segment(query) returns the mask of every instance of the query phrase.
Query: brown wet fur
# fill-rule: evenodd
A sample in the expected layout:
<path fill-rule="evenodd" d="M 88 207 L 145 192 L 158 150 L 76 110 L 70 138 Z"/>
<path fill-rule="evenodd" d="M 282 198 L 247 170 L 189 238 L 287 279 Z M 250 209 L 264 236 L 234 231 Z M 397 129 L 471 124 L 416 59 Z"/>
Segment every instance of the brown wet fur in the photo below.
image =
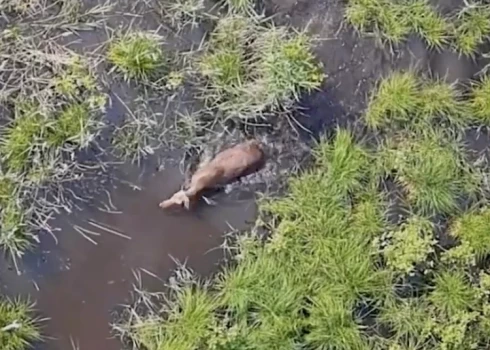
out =
<path fill-rule="evenodd" d="M 200 165 L 192 177 L 187 190 L 181 190 L 177 192 L 170 198 L 160 203 L 161 208 L 166 209 L 185 206 L 188 209 L 199 200 L 203 191 L 214 188 L 214 187 L 227 184 L 258 171 L 263 167 L 265 160 L 265 155 L 259 142 L 255 140 L 251 140 L 238 144 L 217 154 L 210 162 Z"/>

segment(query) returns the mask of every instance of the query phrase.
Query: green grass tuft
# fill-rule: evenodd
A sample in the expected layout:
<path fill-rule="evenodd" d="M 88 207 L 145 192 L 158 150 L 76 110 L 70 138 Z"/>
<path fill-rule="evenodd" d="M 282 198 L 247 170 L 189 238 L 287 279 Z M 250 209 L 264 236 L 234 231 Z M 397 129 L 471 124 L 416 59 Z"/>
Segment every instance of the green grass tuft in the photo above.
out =
<path fill-rule="evenodd" d="M 0 299 L 0 348 L 3 350 L 27 350 L 33 345 L 32 343 L 41 339 L 39 328 L 36 320 L 31 317 L 31 314 L 33 310 L 33 304 L 28 302 L 19 300 Z"/>
<path fill-rule="evenodd" d="M 443 17 L 434 9 L 433 9 L 428 0 L 413 0 L 406 5 L 405 14 L 407 16 L 410 23 L 411 29 L 423 38 L 427 44 L 429 48 L 442 49 L 449 41 L 449 35 L 448 35 L 450 28 L 448 21 Z"/>
<path fill-rule="evenodd" d="M 408 36 L 411 30 L 409 18 L 406 14 L 405 6 L 398 3 L 384 2 L 376 7 L 376 22 L 377 22 L 375 31 L 382 40 L 394 45 L 402 43 Z"/>
<path fill-rule="evenodd" d="M 375 19 L 376 11 L 376 5 L 377 5 L 375 1 L 349 1 L 346 8 L 345 13 L 345 17 L 348 22 L 359 32 L 364 32 L 369 30 L 372 26 Z"/>
<path fill-rule="evenodd" d="M 31 106 L 19 112 L 11 125 L 4 130 L 4 134 L 0 146 L 0 153 L 8 169 L 13 172 L 21 172 L 27 169 L 29 165 L 32 161 L 35 153 L 40 146 L 46 130 L 47 122 L 45 117 L 39 112 L 35 106 Z"/>
<path fill-rule="evenodd" d="M 490 5 L 477 5 L 475 4 L 468 7 L 463 8 L 458 14 L 455 20 L 456 24 L 454 30 L 454 43 L 455 49 L 459 54 L 469 56 L 475 56 L 479 46 L 487 40 L 490 34 Z"/>
<path fill-rule="evenodd" d="M 138 344 L 142 344 L 146 349 L 173 350 L 180 350 L 201 348 L 207 339 L 211 334 L 215 325 L 214 316 L 213 312 L 217 306 L 214 299 L 203 289 L 188 286 L 176 292 L 175 299 L 171 303 L 167 312 L 165 322 L 161 319 L 152 316 L 148 319 L 139 320 L 138 324 L 134 325 L 135 339 Z"/>
<path fill-rule="evenodd" d="M 447 214 L 453 213 L 458 207 L 458 200 L 475 194 L 481 180 L 479 174 L 466 163 L 457 141 L 447 140 L 448 136 L 438 131 L 427 129 L 415 138 L 413 136 L 399 142 L 394 149 L 385 149 L 385 156 L 387 160 L 387 167 L 396 171 L 396 179 L 405 188 L 410 203 L 423 213 L 431 215 L 436 213 Z"/>
<path fill-rule="evenodd" d="M 394 333 L 393 338 L 404 342 L 413 343 L 417 342 L 422 343 L 430 334 L 433 322 L 432 318 L 430 305 L 423 298 L 413 298 L 407 299 L 389 298 L 383 305 L 379 317 L 380 323 L 389 327 Z"/>
<path fill-rule="evenodd" d="M 387 205 L 384 196 L 375 191 L 371 191 L 363 195 L 353 208 L 352 217 L 352 225 L 351 227 L 354 232 L 359 235 L 375 238 L 382 234 L 386 227 L 388 226 L 386 216 Z"/>
<path fill-rule="evenodd" d="M 204 0 L 175 0 L 171 1 L 167 1 L 159 2 L 158 4 L 161 8 L 163 17 L 169 20 L 171 24 L 180 28 L 189 24 L 193 25 L 197 23 L 197 21 L 202 15 L 205 8 Z"/>
<path fill-rule="evenodd" d="M 367 125 L 372 128 L 378 128 L 385 125 L 390 122 L 407 122 L 414 117 L 420 102 L 420 96 L 419 94 L 420 84 L 416 76 L 413 72 L 408 72 L 402 73 L 396 72 L 385 78 L 380 82 L 376 92 L 371 97 L 365 116 Z"/>
<path fill-rule="evenodd" d="M 92 140 L 92 122 L 89 107 L 85 104 L 73 104 L 68 106 L 63 110 L 54 123 L 50 124 L 50 131 L 47 137 L 49 143 L 55 147 L 61 147 L 68 142 L 84 148 Z"/>
<path fill-rule="evenodd" d="M 231 51 L 222 50 L 222 51 L 211 53 L 203 57 L 200 68 L 201 70 L 201 74 L 208 79 L 213 88 L 217 90 L 217 93 L 224 95 L 228 94 L 230 92 L 234 92 L 241 87 L 246 78 L 246 68 L 244 61 L 243 53 L 237 50 Z"/>
<path fill-rule="evenodd" d="M 323 140 L 314 151 L 317 165 L 325 169 L 330 180 L 333 186 L 332 191 L 338 190 L 342 194 L 355 192 L 361 188 L 365 184 L 366 174 L 368 174 L 373 158 L 366 149 L 356 142 L 352 133 L 346 130 L 339 129 L 333 143 Z"/>
<path fill-rule="evenodd" d="M 308 322 L 312 330 L 305 338 L 307 346 L 313 349 L 363 350 L 369 349 L 368 343 L 363 338 L 360 326 L 354 320 L 351 313 L 353 306 L 350 302 L 346 302 L 342 297 L 336 296 L 327 290 L 312 298 L 312 305 L 309 310 L 310 316 Z"/>
<path fill-rule="evenodd" d="M 490 77 L 485 76 L 482 81 L 476 84 L 473 88 L 470 94 L 470 98 L 469 102 L 470 114 L 478 120 L 486 124 L 490 123 Z"/>
<path fill-rule="evenodd" d="M 254 6 L 255 8 L 254 0 L 225 0 L 226 5 L 231 11 L 239 13 L 252 14 L 254 13 Z"/>
<path fill-rule="evenodd" d="M 446 271 L 440 273 L 435 279 L 435 286 L 429 297 L 430 302 L 435 306 L 436 310 L 446 317 L 453 317 L 472 310 L 477 307 L 478 299 L 478 290 L 472 287 L 469 283 L 468 279 L 463 272 L 457 271 Z"/>
<path fill-rule="evenodd" d="M 475 264 L 482 261 L 490 252 L 490 237 L 489 233 L 490 227 L 490 209 L 485 209 L 478 213 L 469 213 L 465 214 L 456 220 L 451 226 L 448 233 L 453 237 L 459 240 L 460 245 L 451 249 L 445 253 L 445 258 L 449 260 L 455 260 L 465 264 Z"/>
<path fill-rule="evenodd" d="M 267 32 L 255 42 L 255 49 L 259 56 L 256 65 L 257 70 L 259 87 L 257 92 L 266 94 L 265 102 L 273 107 L 277 107 L 291 100 L 298 101 L 301 92 L 311 92 L 319 87 L 325 78 L 320 65 L 311 51 L 311 39 L 304 33 L 300 33 L 291 35 L 283 28 L 277 29 L 272 29 Z"/>
<path fill-rule="evenodd" d="M 0 220 L 1 224 L 0 231 L 0 246 L 14 257 L 20 257 L 24 251 L 32 245 L 28 235 L 26 234 L 28 229 L 24 211 L 16 202 L 14 198 L 1 209 L 0 214 Z"/>
<path fill-rule="evenodd" d="M 277 110 L 282 108 L 286 109 L 299 99 L 301 93 L 307 93 L 319 88 L 324 78 L 321 65 L 316 60 L 311 50 L 312 40 L 304 33 L 293 33 L 282 27 L 265 27 L 254 22 L 250 19 L 237 14 L 231 14 L 219 20 L 215 29 L 211 34 L 203 55 L 198 62 L 198 70 L 208 83 L 204 91 L 203 99 L 207 101 L 211 108 L 217 108 L 224 112 L 226 116 L 248 118 L 253 118 L 263 113 Z"/>
<path fill-rule="evenodd" d="M 467 115 L 467 109 L 465 104 L 462 100 L 461 95 L 454 84 L 449 84 L 442 81 L 435 80 L 428 80 L 423 83 L 420 92 L 420 104 L 417 111 L 421 116 L 424 121 L 431 121 L 436 118 L 440 120 L 449 120 L 453 125 L 463 126 L 469 122 L 470 120 Z"/>
<path fill-rule="evenodd" d="M 108 60 L 113 64 L 118 71 L 124 75 L 125 79 L 150 80 L 159 79 L 162 75 L 162 71 L 166 68 L 167 64 L 161 45 L 159 38 L 155 35 L 143 32 L 136 32 L 124 35 L 113 42 L 110 46 L 107 55 Z"/>

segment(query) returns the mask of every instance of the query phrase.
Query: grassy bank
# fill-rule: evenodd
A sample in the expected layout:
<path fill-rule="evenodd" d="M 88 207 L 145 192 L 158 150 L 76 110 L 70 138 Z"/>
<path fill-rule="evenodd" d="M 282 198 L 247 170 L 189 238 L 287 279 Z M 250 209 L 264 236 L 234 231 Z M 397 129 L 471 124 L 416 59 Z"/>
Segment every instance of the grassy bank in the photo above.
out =
<path fill-rule="evenodd" d="M 459 93 L 454 86 L 417 77 L 414 72 L 399 72 L 382 79 L 374 90 L 364 116 L 367 125 L 378 130 L 378 139 L 368 144 L 345 129 L 338 129 L 332 140 L 322 139 L 314 153 L 317 165 L 290 180 L 288 195 L 283 198 L 263 201 L 260 207 L 271 235 L 265 240 L 253 232 L 241 238 L 229 250 L 233 260 L 210 280 L 198 281 L 187 276 L 171 286 L 163 298 L 151 303 L 152 295 L 143 294 L 148 313 L 139 316 L 134 310 L 128 322 L 117 327 L 120 332 L 142 349 L 344 349 L 487 349 L 489 345 L 490 300 L 487 234 L 489 226 L 484 188 L 486 168 L 474 164 L 461 137 L 464 127 L 484 123 L 483 101 L 480 97 L 487 83 L 485 77 L 467 94 Z"/>
<path fill-rule="evenodd" d="M 5 299 L 0 297 L 0 348 L 6 350 L 23 350 L 31 348 L 32 343 L 41 339 L 38 321 L 32 317 L 33 305 L 28 302 L 20 300 L 13 300 Z"/>

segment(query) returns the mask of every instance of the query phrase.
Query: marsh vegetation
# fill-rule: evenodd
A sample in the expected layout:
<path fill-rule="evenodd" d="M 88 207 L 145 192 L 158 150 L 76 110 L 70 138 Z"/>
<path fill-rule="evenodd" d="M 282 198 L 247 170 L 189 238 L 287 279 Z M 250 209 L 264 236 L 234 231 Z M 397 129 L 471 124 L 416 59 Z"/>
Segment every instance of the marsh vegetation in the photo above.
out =
<path fill-rule="evenodd" d="M 162 293 L 136 292 L 137 298 L 114 328 L 126 343 L 144 350 L 247 349 L 388 349 L 392 350 L 453 349 L 487 349 L 490 342 L 490 307 L 488 159 L 472 154 L 466 138 L 467 130 L 485 130 L 490 120 L 490 78 L 484 69 L 470 81 L 452 83 L 419 68 L 397 69 L 375 79 L 355 126 L 340 126 L 320 138 L 313 149 L 314 165 L 291 176 L 283 196 L 261 198 L 259 220 L 251 231 L 225 238 L 226 261 L 214 276 L 201 277 L 181 266 Z M 304 96 L 325 93 L 326 67 L 314 53 L 317 39 L 306 30 L 282 25 L 260 14 L 255 0 L 229 0 L 208 4 L 205 0 L 143 1 L 130 5 L 128 12 L 142 8 L 159 17 L 156 23 L 111 22 L 116 4 L 108 3 L 89 8 L 79 1 L 35 1 L 11 0 L 0 3 L 0 11 L 8 20 L 0 35 L 0 245 L 14 260 L 14 266 L 26 250 L 35 248 L 40 231 L 55 234 L 50 222 L 54 215 L 75 210 L 77 200 L 86 199 L 73 185 L 78 181 L 95 179 L 95 172 L 109 172 L 114 162 L 127 161 L 136 163 L 160 149 L 179 148 L 198 152 L 211 137 L 229 132 L 228 126 L 254 129 L 262 123 L 295 126 L 298 103 Z M 428 1 L 349 0 L 342 10 L 346 22 L 361 38 L 370 37 L 390 54 L 415 34 L 431 52 L 449 51 L 474 59 L 481 57 L 490 32 L 490 6 L 484 2 L 469 3 L 445 13 Z M 0 348 L 22 350 L 41 336 L 29 302 L 0 301 Z M 62 39 L 92 28 L 98 28 L 107 36 L 88 51 L 76 49 Z M 198 44 L 182 48 L 170 43 L 169 31 L 177 37 L 203 24 L 207 31 Z M 108 112 L 118 103 L 125 116 L 120 121 Z M 182 111 L 177 104 L 190 93 L 192 102 Z M 120 87 L 136 92 L 119 98 Z M 172 28 L 166 33 L 160 21 Z"/>

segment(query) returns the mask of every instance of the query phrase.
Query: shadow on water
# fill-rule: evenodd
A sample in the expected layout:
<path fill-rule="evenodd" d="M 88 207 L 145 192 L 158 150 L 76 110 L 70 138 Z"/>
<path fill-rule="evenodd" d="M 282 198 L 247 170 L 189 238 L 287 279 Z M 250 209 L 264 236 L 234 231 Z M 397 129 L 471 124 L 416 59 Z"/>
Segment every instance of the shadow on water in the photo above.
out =
<path fill-rule="evenodd" d="M 158 203 L 180 187 L 183 177 L 177 166 L 160 172 L 152 171 L 140 175 L 140 169 L 135 166 L 124 166 L 120 178 L 135 184 L 140 190 L 125 183 L 119 183 L 111 192 L 109 202 L 107 194 L 101 194 L 93 203 L 111 203 L 117 208 L 115 213 L 102 212 L 99 205 L 85 206 L 83 210 L 56 220 L 55 226 L 61 228 L 57 235 L 59 244 L 46 235 L 37 249 L 26 256 L 23 262 L 21 277 L 12 270 L 5 269 L 6 263 L 1 263 L 1 287 L 7 295 L 30 295 L 32 299 L 37 300 L 37 308 L 43 316 L 51 318 L 45 324 L 43 333 L 53 338 L 40 345 L 38 350 L 64 350 L 71 349 L 70 337 L 79 345 L 80 350 L 113 350 L 121 348 L 118 340 L 110 339 L 111 310 L 117 305 L 130 302 L 128 292 L 135 281 L 133 271 L 143 268 L 166 280 L 175 266 L 172 257 L 181 262 L 187 261 L 187 265 L 202 276 L 214 272 L 222 252 L 217 248 L 222 242 L 222 234 L 231 228 L 244 229 L 257 214 L 253 196 L 242 198 L 219 196 L 213 198 L 217 203 L 216 207 L 202 205 L 196 212 L 165 213 L 158 207 Z M 77 226 L 100 233 L 100 237 L 88 235 L 98 244 L 93 244 L 75 230 Z M 161 289 L 161 282 L 149 276 L 144 282 L 145 288 L 151 290 Z M 129 240 L 91 225 L 89 221 L 109 227 L 131 238 Z"/>

